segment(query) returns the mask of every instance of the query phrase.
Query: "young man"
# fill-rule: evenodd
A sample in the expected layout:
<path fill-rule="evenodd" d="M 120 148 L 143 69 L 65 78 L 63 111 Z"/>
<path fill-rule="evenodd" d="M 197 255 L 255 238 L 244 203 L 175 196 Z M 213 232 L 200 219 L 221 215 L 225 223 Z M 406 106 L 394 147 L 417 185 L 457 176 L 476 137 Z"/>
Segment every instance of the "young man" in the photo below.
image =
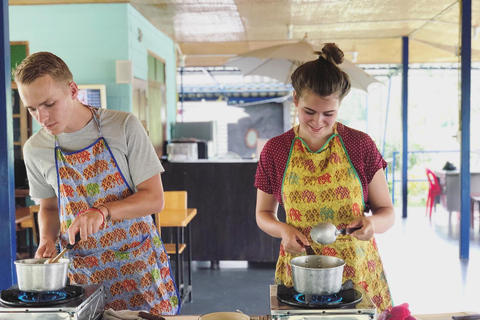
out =
<path fill-rule="evenodd" d="M 69 277 L 73 284 L 101 283 L 105 286 L 107 297 L 106 309 L 123 310 L 146 310 L 154 314 L 177 314 L 179 309 L 178 293 L 171 274 L 168 257 L 151 217 L 151 213 L 160 212 L 163 208 L 163 188 L 160 175 L 163 169 L 142 125 L 132 114 L 118 111 L 99 109 L 84 105 L 77 100 L 78 88 L 69 69 L 63 60 L 49 52 L 39 52 L 28 57 L 16 68 L 14 75 L 23 104 L 42 128 L 28 140 L 24 147 L 24 156 L 29 180 L 30 196 L 40 202 L 39 221 L 40 242 L 35 258 L 46 258 L 56 256 L 55 242 L 59 239 L 61 247 L 75 243 L 75 234 L 80 234 L 82 240 L 66 255 L 71 261 Z"/>

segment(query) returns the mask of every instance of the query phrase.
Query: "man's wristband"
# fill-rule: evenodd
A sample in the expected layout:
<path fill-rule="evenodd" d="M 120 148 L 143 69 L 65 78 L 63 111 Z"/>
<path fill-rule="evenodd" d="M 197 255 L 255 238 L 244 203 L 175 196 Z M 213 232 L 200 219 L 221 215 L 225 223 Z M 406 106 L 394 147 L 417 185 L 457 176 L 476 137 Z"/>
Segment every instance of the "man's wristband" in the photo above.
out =
<path fill-rule="evenodd" d="M 106 215 L 105 219 L 107 222 L 111 220 L 111 214 L 109 208 L 104 204 L 98 204 L 96 208 L 99 209 L 100 206 L 102 206 L 106 209 L 107 213 L 107 217 Z"/>

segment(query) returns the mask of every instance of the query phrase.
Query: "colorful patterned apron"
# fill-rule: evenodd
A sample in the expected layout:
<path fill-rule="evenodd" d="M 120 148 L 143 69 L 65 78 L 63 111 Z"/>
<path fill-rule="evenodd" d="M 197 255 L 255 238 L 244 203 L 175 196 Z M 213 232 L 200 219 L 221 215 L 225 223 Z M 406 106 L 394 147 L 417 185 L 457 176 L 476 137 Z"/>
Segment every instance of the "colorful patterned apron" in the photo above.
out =
<path fill-rule="evenodd" d="M 301 138 L 297 136 L 293 140 L 282 184 L 282 197 L 286 214 L 286 221 L 304 234 L 317 254 L 341 258 L 346 262 L 343 275 L 343 280 L 352 279 L 354 283 L 362 286 L 367 294 L 375 304 L 380 312 L 391 306 L 391 296 L 375 240 L 361 241 L 349 236 L 339 236 L 335 242 L 325 246 L 315 243 L 310 236 L 311 227 L 322 221 L 333 223 L 338 229 L 345 228 L 350 222 L 364 214 L 364 206 L 362 186 L 355 169 L 351 163 L 340 136 L 335 128 L 334 134 L 318 152 L 312 152 Z M 281 245 L 275 276 L 275 284 L 283 284 L 289 287 L 293 285 L 290 260 L 299 255 L 293 255 L 285 252 Z"/>
<path fill-rule="evenodd" d="M 111 308 L 115 310 L 145 310 L 154 314 L 178 314 L 180 307 L 177 289 L 171 274 L 169 260 L 151 216 L 141 218 L 106 221 L 98 232 L 79 242 L 75 248 L 67 253 L 71 261 L 68 275 L 72 284 L 94 284 L 99 283 L 104 285 L 107 299 L 106 309 Z M 68 243 L 67 230 L 79 212 L 98 205 L 126 198 L 133 193 L 125 179 L 106 141 L 102 136 L 100 119 L 94 108 L 91 108 L 99 133 L 99 139 L 91 145 L 79 151 L 68 153 L 62 153 L 55 136 L 55 154 L 59 192 L 58 203 L 61 226 L 60 241 L 62 248 Z"/>

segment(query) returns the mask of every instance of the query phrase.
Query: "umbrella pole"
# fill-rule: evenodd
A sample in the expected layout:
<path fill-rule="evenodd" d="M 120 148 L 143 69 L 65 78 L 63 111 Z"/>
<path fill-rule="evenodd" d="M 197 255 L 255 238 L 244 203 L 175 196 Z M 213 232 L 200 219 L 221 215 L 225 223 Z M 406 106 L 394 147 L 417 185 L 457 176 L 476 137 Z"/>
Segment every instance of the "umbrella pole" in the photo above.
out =
<path fill-rule="evenodd" d="M 181 87 L 181 106 L 180 108 L 181 122 L 183 122 L 183 117 L 184 109 L 183 111 L 184 105 L 184 94 L 183 79 L 183 75 L 184 69 L 183 65 L 180 69 L 180 73 Z"/>

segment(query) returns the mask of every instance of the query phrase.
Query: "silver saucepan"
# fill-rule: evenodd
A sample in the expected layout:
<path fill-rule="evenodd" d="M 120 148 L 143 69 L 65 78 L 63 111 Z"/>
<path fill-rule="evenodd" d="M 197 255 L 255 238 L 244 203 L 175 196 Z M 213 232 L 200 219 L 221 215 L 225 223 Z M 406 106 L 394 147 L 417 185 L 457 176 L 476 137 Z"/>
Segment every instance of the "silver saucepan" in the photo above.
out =
<path fill-rule="evenodd" d="M 29 292 L 36 292 L 60 290 L 66 286 L 67 282 L 67 275 L 69 260 L 67 259 L 61 259 L 56 263 L 48 264 L 44 264 L 48 258 L 43 258 L 39 259 L 27 259 L 14 261 L 16 269 L 19 290 Z"/>
<path fill-rule="evenodd" d="M 309 255 L 305 256 L 300 256 L 292 259 L 291 262 L 292 275 L 294 287 L 297 292 L 309 295 L 326 295 L 338 293 L 341 289 L 342 283 L 343 270 L 345 265 L 345 261 L 341 259 L 334 257 L 319 255 Z"/>

